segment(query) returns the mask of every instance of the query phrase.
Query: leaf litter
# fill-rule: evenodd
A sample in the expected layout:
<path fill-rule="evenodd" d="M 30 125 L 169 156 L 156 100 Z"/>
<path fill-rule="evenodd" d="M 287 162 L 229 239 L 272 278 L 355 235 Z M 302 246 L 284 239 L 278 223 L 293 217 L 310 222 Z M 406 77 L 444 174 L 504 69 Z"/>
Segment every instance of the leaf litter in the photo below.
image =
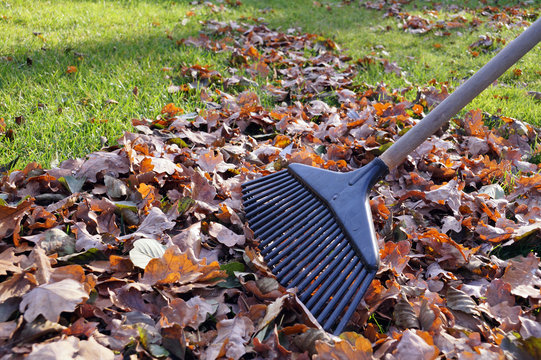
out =
<path fill-rule="evenodd" d="M 383 265 L 341 337 L 327 335 L 291 290 L 280 287 L 257 252 L 257 242 L 244 220 L 240 184 L 298 162 L 336 171 L 351 171 L 368 163 L 396 141 L 449 93 L 443 83 L 419 89 L 416 100 L 405 99 L 405 91 L 355 84 L 355 75 L 374 62 L 399 75 L 401 70 L 384 58 L 350 59 L 332 40 L 290 29 L 284 32 L 269 28 L 257 18 L 250 23 L 206 21 L 199 36 L 175 41 L 181 46 L 192 46 L 229 54 L 229 65 L 239 70 L 229 75 L 200 64 L 182 67 L 179 74 L 183 82 L 169 86 L 168 91 L 188 91 L 198 87 L 206 107 L 189 114 L 175 104 L 167 104 L 155 120 L 133 119 L 137 133 L 125 133 L 117 145 L 46 170 L 35 164 L 2 175 L 0 213 L 0 315 L 0 348 L 4 358 L 70 358 L 130 356 L 161 358 L 353 358 L 447 358 L 480 356 L 497 358 L 531 356 L 539 352 L 541 279 L 538 255 L 531 253 L 506 259 L 499 250 L 541 236 L 540 166 L 529 161 L 541 131 L 516 119 L 498 116 L 501 126 L 490 128 L 484 125 L 495 117 L 474 109 L 425 142 L 371 191 L 371 204 Z M 400 2 L 377 1 L 364 3 L 400 20 L 406 30 L 417 33 L 476 25 L 459 17 L 442 22 L 427 20 L 399 12 Z M 507 24 L 523 24 L 532 16 L 515 8 Z M 499 12 L 488 6 L 478 14 L 488 21 L 497 21 Z M 471 47 L 491 50 L 495 40 L 485 36 Z M 272 110 L 262 106 L 262 93 L 277 101 Z M 259 94 L 250 89 L 257 81 L 264 83 Z"/>

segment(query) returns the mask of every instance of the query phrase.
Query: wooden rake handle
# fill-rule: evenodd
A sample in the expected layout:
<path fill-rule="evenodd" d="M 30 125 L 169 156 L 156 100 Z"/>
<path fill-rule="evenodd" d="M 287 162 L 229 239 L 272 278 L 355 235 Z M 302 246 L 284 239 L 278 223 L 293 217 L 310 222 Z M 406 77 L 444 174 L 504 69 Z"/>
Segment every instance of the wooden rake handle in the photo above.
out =
<path fill-rule="evenodd" d="M 380 156 L 381 160 L 387 165 L 390 170 L 401 164 L 409 154 L 447 122 L 480 93 L 497 79 L 541 40 L 541 17 L 502 50 L 477 72 L 428 114 L 425 118 L 410 130 Z"/>

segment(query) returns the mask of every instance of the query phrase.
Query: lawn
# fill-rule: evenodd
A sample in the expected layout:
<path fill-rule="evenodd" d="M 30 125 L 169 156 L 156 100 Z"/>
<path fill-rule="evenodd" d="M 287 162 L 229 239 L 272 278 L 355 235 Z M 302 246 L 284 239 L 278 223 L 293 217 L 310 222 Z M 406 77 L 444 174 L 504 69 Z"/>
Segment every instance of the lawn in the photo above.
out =
<path fill-rule="evenodd" d="M 166 104 L 173 103 L 187 111 L 194 111 L 203 106 L 196 96 L 168 92 L 168 86 L 179 83 L 181 67 L 197 64 L 209 65 L 222 72 L 228 68 L 227 55 L 208 52 L 179 44 L 179 40 L 197 34 L 201 27 L 200 22 L 211 19 L 224 21 L 263 17 L 270 27 L 285 31 L 292 26 L 331 39 L 355 60 L 382 59 L 396 64 L 395 71 L 386 72 L 379 63 L 367 65 L 357 78 L 358 83 L 373 85 L 383 82 L 390 88 L 410 88 L 406 95 L 413 100 L 418 86 L 445 83 L 452 89 L 490 59 L 503 42 L 512 40 L 523 28 L 513 24 L 497 29 L 486 21 L 492 14 L 481 11 L 482 6 L 476 2 L 461 2 L 465 8 L 445 4 L 434 6 L 427 2 L 413 2 L 402 6 L 401 11 L 435 21 L 457 22 L 459 16 L 467 26 L 445 29 L 434 29 L 423 34 L 415 34 L 405 31 L 400 25 L 407 20 L 385 15 L 386 10 L 367 9 L 366 2 L 329 1 L 325 2 L 276 0 L 264 1 L 245 0 L 237 7 L 233 1 L 223 2 L 147 1 L 33 1 L 12 0 L 0 2 L 0 28 L 3 34 L 0 44 L 0 112 L 2 136 L 0 143 L 0 165 L 16 159 L 18 168 L 33 160 L 47 167 L 69 158 L 81 157 L 104 146 L 114 145 L 123 132 L 132 129 L 131 119 L 155 118 Z M 488 113 L 505 115 L 539 125 L 539 100 L 527 92 L 541 92 L 541 77 L 538 66 L 541 50 L 538 46 L 502 77 L 500 81 L 477 98 L 468 108 L 479 108 Z M 469 49 L 482 35 L 490 36 L 494 44 L 487 48 Z M 536 14 L 535 3 L 531 2 L 523 7 L 528 14 Z M 475 28 L 468 25 L 475 16 L 484 22 Z"/>
<path fill-rule="evenodd" d="M 371 187 L 369 200 L 355 171 L 375 173 L 369 162 L 393 148 L 439 102 L 540 15 L 536 2 L 466 1 L 438 3 L 403 0 L 342 1 L 228 0 L 204 1 L 0 1 L 0 337 L 0 357 L 53 358 L 129 358 L 213 359 L 292 358 L 473 358 L 538 358 L 541 351 L 540 295 L 541 173 L 539 45 L 451 121 L 451 125 L 428 139 Z M 312 177 L 332 199 L 325 203 L 287 171 L 277 172 L 291 165 L 310 164 Z M 357 248 L 378 251 L 380 264 L 371 267 Z M 337 220 L 344 210 L 350 227 Z M 327 180 L 328 173 L 331 169 L 340 180 Z M 371 208 L 365 212 L 356 210 L 363 203 Z M 342 203 L 338 211 L 327 206 Z"/>

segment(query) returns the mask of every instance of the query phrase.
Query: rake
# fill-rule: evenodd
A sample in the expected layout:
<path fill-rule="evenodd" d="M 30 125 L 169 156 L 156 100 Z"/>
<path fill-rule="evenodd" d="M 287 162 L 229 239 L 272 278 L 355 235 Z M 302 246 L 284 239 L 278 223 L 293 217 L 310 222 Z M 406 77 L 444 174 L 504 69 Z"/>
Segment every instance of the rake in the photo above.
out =
<path fill-rule="evenodd" d="M 279 282 L 285 287 L 297 289 L 297 295 L 327 332 L 338 334 L 342 332 L 361 301 L 379 267 L 379 252 L 369 204 L 369 194 L 373 185 L 383 178 L 392 169 L 396 167 L 416 148 L 538 43 L 541 39 L 541 18 L 534 23 L 442 102 L 379 157 L 363 167 L 349 173 L 339 173 L 299 164 L 292 164 L 285 170 L 245 183 L 242 187 L 244 208 L 249 225 L 259 239 L 259 247 L 264 258 Z"/>

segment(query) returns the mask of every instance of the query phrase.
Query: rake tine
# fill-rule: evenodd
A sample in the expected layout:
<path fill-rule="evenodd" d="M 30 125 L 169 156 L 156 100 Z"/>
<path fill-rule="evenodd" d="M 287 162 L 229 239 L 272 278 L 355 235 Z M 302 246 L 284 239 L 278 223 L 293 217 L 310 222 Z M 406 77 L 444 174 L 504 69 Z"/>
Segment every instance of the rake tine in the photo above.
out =
<path fill-rule="evenodd" d="M 260 204 L 265 203 L 270 200 L 281 195 L 277 194 L 275 189 L 270 189 L 250 198 L 244 202 L 247 206 L 248 205 L 255 203 L 259 203 Z M 286 191 L 293 188 L 300 188 L 303 186 L 296 182 L 293 182 L 288 185 L 281 190 Z"/>
<path fill-rule="evenodd" d="M 294 222 L 298 222 L 299 218 L 302 218 L 307 215 L 320 206 L 316 200 L 311 200 L 304 205 L 299 209 L 293 213 L 289 214 L 291 217 L 286 217 L 269 228 L 263 233 L 261 233 L 260 238 L 268 239 L 261 243 L 263 246 L 267 246 L 272 240 L 282 233 L 284 228 L 286 229 L 290 227 Z M 287 220 L 290 220 L 285 223 L 283 223 Z"/>
<path fill-rule="evenodd" d="M 275 211 L 275 205 L 283 202 L 284 200 L 289 199 L 288 201 L 295 200 L 295 197 L 301 194 L 310 194 L 302 187 L 298 187 L 300 188 L 295 188 L 281 194 L 282 199 L 275 203 L 268 203 L 263 205 L 255 203 L 250 206 L 245 207 L 246 216 L 249 218 L 255 214 L 259 214 L 261 211 L 270 210 Z"/>
<path fill-rule="evenodd" d="M 311 235 L 308 230 L 326 215 L 329 217 L 331 216 L 322 212 L 311 220 L 305 227 L 303 224 L 299 223 L 292 228 L 287 232 L 274 241 L 275 244 L 280 244 L 270 251 L 270 252 L 265 250 L 270 249 L 270 247 L 266 249 L 261 253 L 265 252 L 267 257 L 271 257 L 276 255 L 287 247 L 288 247 L 287 253 L 297 247 L 295 246 L 289 247 L 299 241 L 303 242 L 305 238 Z M 268 263 L 269 267 L 275 264 L 274 259 Z M 293 241 L 283 241 L 290 237 L 296 240 Z M 295 229 L 296 231 L 295 233 L 291 234 Z"/>
<path fill-rule="evenodd" d="M 261 216 L 258 215 L 257 221 L 254 217 L 253 223 L 250 222 L 252 230 L 253 229 L 261 228 L 264 224 L 269 224 L 268 216 L 271 213 L 277 214 L 279 210 L 280 215 L 284 214 L 284 212 L 297 206 L 303 203 L 304 200 L 311 197 L 310 194 L 301 194 L 297 199 L 293 199 L 286 203 L 283 204 L 286 206 L 275 209 L 270 210 L 265 214 L 260 214 Z M 290 205 L 291 201 L 294 201 L 294 203 Z M 274 219 L 277 217 L 275 216 L 272 218 Z"/>
<path fill-rule="evenodd" d="M 321 250 L 320 254 L 316 257 L 309 266 L 305 268 L 302 272 L 295 275 L 291 281 L 290 284 L 291 287 L 296 287 L 300 290 L 306 287 L 319 273 L 328 263 L 332 261 L 332 257 L 326 257 L 330 252 L 334 250 L 338 253 L 342 252 L 345 247 L 347 246 L 347 242 L 342 242 L 343 238 L 344 237 L 340 236 L 334 239 L 329 246 Z M 337 244 L 338 244 L 336 248 L 332 247 Z"/>
<path fill-rule="evenodd" d="M 347 323 L 360 303 L 368 287 L 372 281 L 373 276 L 375 275 L 375 271 L 374 271 L 367 274 L 356 294 L 352 301 L 350 303 L 348 308 L 337 326 L 335 332 L 340 334 L 345 327 Z"/>
<path fill-rule="evenodd" d="M 317 246 L 322 246 L 324 249 L 333 239 L 332 237 L 328 237 L 323 234 L 333 231 L 337 225 L 333 223 L 331 227 L 322 227 L 308 239 L 305 243 L 306 245 L 300 253 L 296 252 L 290 254 L 281 262 L 274 267 L 273 270 L 276 273 L 282 272 L 283 269 L 283 274 L 287 274 L 293 267 L 303 268 L 310 260 L 309 253 L 311 256 L 313 251 Z M 304 259 L 297 264 L 297 263 L 290 261 L 294 259 Z M 321 236 L 324 239 L 326 239 L 322 242 L 319 241 Z M 283 277 L 284 282 L 287 282 L 286 277 Z"/>
<path fill-rule="evenodd" d="M 329 274 L 324 271 L 333 267 L 333 268 L 337 265 L 342 267 L 343 261 L 343 254 L 350 254 L 351 248 L 347 242 L 344 245 L 340 244 L 337 246 L 340 248 L 340 252 L 336 251 L 336 256 L 330 256 L 327 254 L 325 258 L 321 263 L 317 264 L 317 267 L 308 275 L 304 278 L 304 280 L 296 287 L 300 290 L 307 296 L 311 294 L 327 276 Z M 301 300 L 306 300 L 306 298 L 302 299 Z"/>
<path fill-rule="evenodd" d="M 351 299 L 355 293 L 359 290 L 359 285 L 363 285 L 362 284 L 367 274 L 367 269 L 363 268 L 362 264 L 359 264 L 357 272 L 358 273 L 360 269 L 360 274 L 355 274 L 354 281 L 350 286 L 346 294 L 341 298 L 337 296 L 336 299 L 341 299 L 338 305 L 335 307 L 336 303 L 334 297 L 327 307 L 331 309 L 335 308 L 328 319 L 325 322 L 324 326 L 328 327 L 333 325 L 337 318 Z M 322 321 L 324 320 L 323 312 L 321 316 Z M 353 303 L 348 306 L 352 307 Z M 356 306 L 352 308 L 356 309 Z"/>
<path fill-rule="evenodd" d="M 289 222 L 291 218 L 295 218 L 298 214 L 317 202 L 316 199 L 310 198 L 308 202 L 302 203 L 297 202 L 282 212 L 281 216 L 277 216 L 271 219 L 258 229 L 253 229 L 258 235 L 261 239 L 266 239 L 268 234 L 265 233 L 277 225 L 282 225 L 287 222 Z"/>
<path fill-rule="evenodd" d="M 246 205 L 257 204 L 264 204 L 269 201 L 273 200 L 274 198 L 281 197 L 281 195 L 280 194 L 276 194 L 276 190 L 274 189 L 269 189 L 271 190 L 264 191 L 252 197 L 244 202 Z M 289 185 L 285 187 L 281 190 L 286 191 L 287 191 L 294 188 L 300 188 L 303 186 L 295 182 L 294 182 Z"/>
<path fill-rule="evenodd" d="M 279 180 L 281 181 L 276 181 L 271 183 L 265 184 L 253 190 L 245 191 L 245 193 L 242 197 L 243 202 L 244 202 L 253 197 L 257 196 L 257 194 L 259 194 L 269 190 L 270 189 L 274 191 L 274 193 L 277 186 L 282 187 L 288 186 L 289 185 L 293 183 L 297 183 L 296 179 L 292 177 L 285 177 L 282 179 Z"/>
<path fill-rule="evenodd" d="M 348 298 L 344 296 L 344 295 L 363 270 L 362 264 L 361 266 L 357 260 L 357 262 L 353 261 L 352 272 L 348 273 L 345 278 L 343 283 L 339 284 L 340 286 L 336 292 L 336 290 L 331 292 L 332 299 L 325 307 L 322 312 L 318 315 L 317 319 L 322 322 L 332 310 L 338 310 L 338 314 L 342 310 L 336 306 L 340 300 L 344 300 L 347 304 Z M 329 297 L 324 297 L 324 299 L 330 299 L 330 295 Z"/>
<path fill-rule="evenodd" d="M 346 277 L 354 266 L 356 261 L 352 261 L 355 255 L 354 251 L 350 249 L 345 260 L 339 257 L 337 257 L 340 264 L 336 269 L 327 268 L 320 275 L 303 294 L 305 298 L 304 299 L 306 306 L 311 309 L 314 307 L 314 313 L 325 303 L 321 301 L 316 304 L 319 299 L 326 299 L 330 297 L 343 282 Z M 332 273 L 339 273 L 340 275 L 332 281 L 329 281 L 322 284 L 320 283 Z M 315 292 L 309 300 L 305 297 Z"/>
<path fill-rule="evenodd" d="M 279 178 L 281 178 L 287 176 L 292 176 L 288 174 L 287 170 L 282 170 L 275 173 L 249 181 L 241 185 L 242 190 L 244 191 L 248 191 L 257 187 L 261 185 L 273 182 Z"/>

